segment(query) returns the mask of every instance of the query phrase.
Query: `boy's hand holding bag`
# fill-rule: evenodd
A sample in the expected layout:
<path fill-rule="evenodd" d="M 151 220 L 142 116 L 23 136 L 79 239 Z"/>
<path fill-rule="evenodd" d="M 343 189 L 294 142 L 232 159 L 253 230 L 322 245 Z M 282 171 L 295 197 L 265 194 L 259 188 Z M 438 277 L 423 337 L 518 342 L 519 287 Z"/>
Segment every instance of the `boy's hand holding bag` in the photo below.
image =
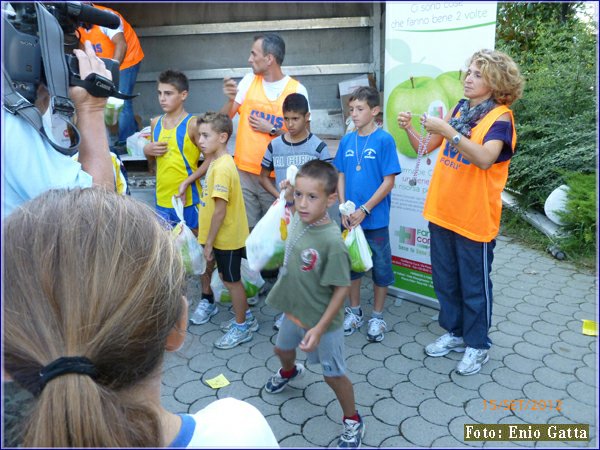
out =
<path fill-rule="evenodd" d="M 344 230 L 342 236 L 347 247 L 351 260 L 351 270 L 355 272 L 365 272 L 371 269 L 373 265 L 372 258 L 372 253 L 365 236 L 362 227 L 359 225 L 349 230 Z M 348 216 L 355 212 L 356 208 L 354 203 L 350 200 L 339 206 L 340 214 Z"/>
<path fill-rule="evenodd" d="M 203 254 L 203 248 L 189 227 L 185 223 L 183 211 L 183 205 L 180 198 L 173 196 L 172 201 L 173 206 L 180 221 L 172 230 L 172 236 L 174 239 L 175 245 L 181 254 L 187 275 L 200 275 L 204 273 L 206 269 L 206 260 Z"/>
<path fill-rule="evenodd" d="M 290 209 L 286 207 L 285 190 L 282 190 L 278 199 L 276 199 L 267 212 L 252 230 L 245 243 L 247 259 L 250 269 L 259 271 L 263 269 L 272 270 L 279 268 L 283 263 L 285 251 L 285 242 L 287 238 L 288 226 L 291 220 L 291 214 Z M 295 179 L 295 173 L 298 170 L 293 166 L 288 167 L 288 180 L 293 186 Z M 293 176 L 292 180 L 289 179 Z"/>

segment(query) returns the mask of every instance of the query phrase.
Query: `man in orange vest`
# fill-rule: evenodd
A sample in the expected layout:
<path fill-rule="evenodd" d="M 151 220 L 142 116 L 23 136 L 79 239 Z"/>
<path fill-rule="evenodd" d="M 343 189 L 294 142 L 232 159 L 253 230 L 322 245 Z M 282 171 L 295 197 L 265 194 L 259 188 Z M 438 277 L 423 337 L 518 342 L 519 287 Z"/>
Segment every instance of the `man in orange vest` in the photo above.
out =
<path fill-rule="evenodd" d="M 223 82 L 223 90 L 229 101 L 220 110 L 233 118 L 238 112 L 240 115 L 236 141 L 234 160 L 239 171 L 248 220 L 249 227 L 253 228 L 268 209 L 273 202 L 273 196 L 260 185 L 261 162 L 270 141 L 276 137 L 285 133 L 286 129 L 283 117 L 282 105 L 286 97 L 292 93 L 300 93 L 308 99 L 306 88 L 296 80 L 283 74 L 281 67 L 285 54 L 285 41 L 278 35 L 271 32 L 255 36 L 248 61 L 254 72 L 244 76 L 239 85 L 232 79 L 226 77 Z"/>
<path fill-rule="evenodd" d="M 117 12 L 104 6 L 92 5 L 96 8 L 111 12 L 119 17 L 121 24 L 116 30 L 90 24 L 84 24 L 78 30 L 81 44 L 88 40 L 92 43 L 99 57 L 115 59 L 120 62 L 119 89 L 121 93 L 132 94 L 144 54 L 137 36 L 130 24 Z M 135 133 L 138 129 L 134 116 L 132 100 L 125 100 L 123 107 L 119 116 L 119 129 L 118 140 L 115 146 L 124 147 L 128 137 Z"/>

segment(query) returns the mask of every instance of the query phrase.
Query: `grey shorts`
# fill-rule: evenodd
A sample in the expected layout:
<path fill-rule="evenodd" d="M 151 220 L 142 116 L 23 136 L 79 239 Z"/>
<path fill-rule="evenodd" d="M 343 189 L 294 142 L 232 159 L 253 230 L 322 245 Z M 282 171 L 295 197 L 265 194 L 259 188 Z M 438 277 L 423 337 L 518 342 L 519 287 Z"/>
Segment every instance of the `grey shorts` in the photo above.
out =
<path fill-rule="evenodd" d="M 307 363 L 314 364 L 320 363 L 322 367 L 324 376 L 329 377 L 339 377 L 345 375 L 346 367 L 344 353 L 344 341 L 343 326 L 335 330 L 327 332 L 322 335 L 316 350 L 307 354 Z M 276 338 L 275 346 L 284 351 L 295 350 L 303 339 L 307 330 L 300 327 L 289 319 L 284 314 L 284 318 Z"/>
<path fill-rule="evenodd" d="M 239 174 L 243 197 L 246 210 L 249 228 L 253 228 L 264 215 L 276 199 L 259 184 L 260 176 L 242 170 L 238 170 Z"/>

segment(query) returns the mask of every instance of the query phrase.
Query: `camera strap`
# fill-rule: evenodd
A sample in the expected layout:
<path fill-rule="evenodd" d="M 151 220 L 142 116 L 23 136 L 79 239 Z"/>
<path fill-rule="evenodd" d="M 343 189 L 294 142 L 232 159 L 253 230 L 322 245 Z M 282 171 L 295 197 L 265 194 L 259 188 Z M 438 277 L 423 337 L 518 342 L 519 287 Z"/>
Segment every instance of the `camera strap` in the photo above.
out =
<path fill-rule="evenodd" d="M 32 126 L 54 149 L 67 156 L 71 156 L 77 152 L 81 138 L 78 129 L 74 126 L 70 120 L 67 121 L 75 134 L 70 147 L 63 147 L 54 142 L 47 134 L 43 124 L 42 116 L 37 107 L 22 96 L 15 90 L 13 82 L 3 66 L 2 68 L 3 88 L 3 106 L 9 112 L 22 118 Z"/>
<path fill-rule="evenodd" d="M 75 107 L 68 94 L 69 84 L 69 75 L 66 60 L 62 56 L 64 52 L 64 40 L 62 28 L 54 16 L 41 3 L 37 2 L 35 4 L 38 20 L 38 24 L 40 36 L 40 46 L 46 79 L 46 84 L 50 93 L 50 106 L 52 114 L 61 114 L 70 120 L 73 116 L 75 112 Z"/>

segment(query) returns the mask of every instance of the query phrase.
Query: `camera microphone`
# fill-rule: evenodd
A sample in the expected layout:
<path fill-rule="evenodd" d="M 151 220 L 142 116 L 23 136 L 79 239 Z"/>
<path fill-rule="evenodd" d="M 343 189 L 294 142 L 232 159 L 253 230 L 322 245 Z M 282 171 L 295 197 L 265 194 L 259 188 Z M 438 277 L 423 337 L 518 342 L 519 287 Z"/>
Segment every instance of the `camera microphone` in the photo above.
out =
<path fill-rule="evenodd" d="M 94 24 L 112 29 L 117 29 L 120 25 L 120 20 L 118 16 L 110 12 L 98 9 L 80 2 L 67 2 L 67 5 L 70 15 L 76 17 L 81 22 Z"/>

